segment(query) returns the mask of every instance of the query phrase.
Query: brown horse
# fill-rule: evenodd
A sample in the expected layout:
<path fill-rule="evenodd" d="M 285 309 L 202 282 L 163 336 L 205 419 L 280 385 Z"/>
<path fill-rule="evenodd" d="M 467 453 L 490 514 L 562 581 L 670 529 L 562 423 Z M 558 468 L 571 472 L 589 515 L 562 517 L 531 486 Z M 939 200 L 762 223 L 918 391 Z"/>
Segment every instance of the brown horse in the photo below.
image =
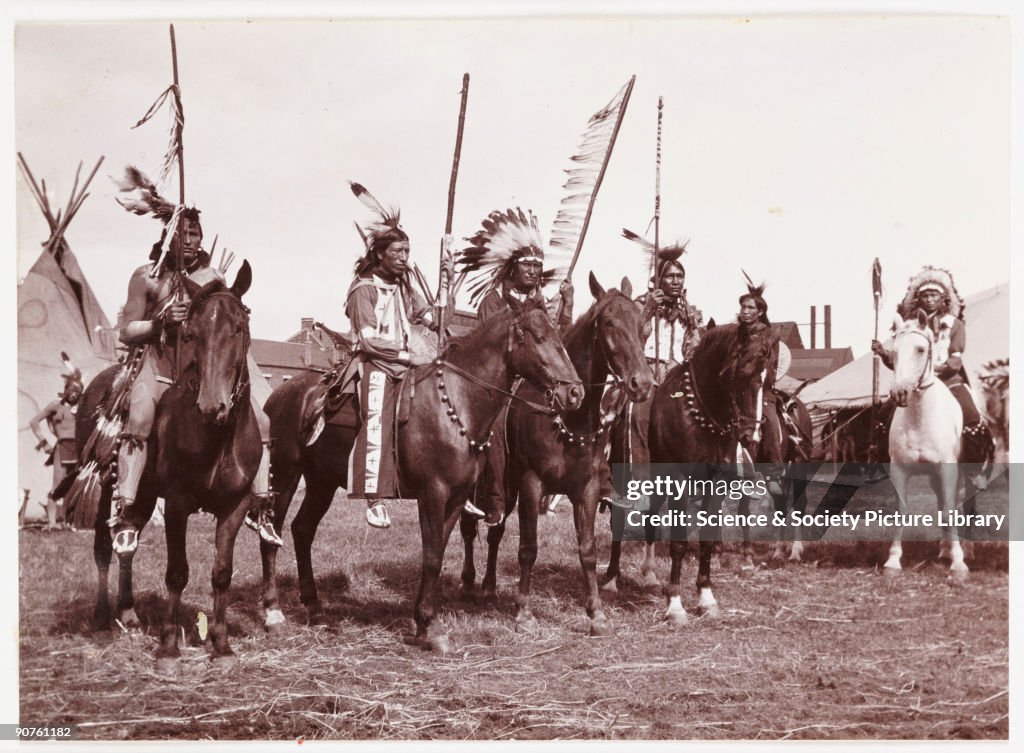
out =
<path fill-rule="evenodd" d="M 202 287 L 186 278 L 184 282 L 192 301 L 180 337 L 194 345 L 195 361 L 164 394 L 158 405 L 154 433 L 157 448 L 155 475 L 159 493 L 167 500 L 164 514 L 168 557 L 165 581 L 170 594 L 158 654 L 158 668 L 165 671 L 178 669 L 178 607 L 190 574 L 185 550 L 188 516 L 203 509 L 216 517 L 215 560 L 211 571 L 215 605 L 209 627 L 215 662 L 229 664 L 235 659 L 228 641 L 227 593 L 231 583 L 235 539 L 249 506 L 249 488 L 259 465 L 262 449 L 258 424 L 250 400 L 250 384 L 246 359 L 250 344 L 249 311 L 240 300 L 251 284 L 251 269 L 245 261 L 230 289 L 218 279 Z"/>
<path fill-rule="evenodd" d="M 692 464 L 686 470 L 697 480 L 715 479 L 726 462 L 734 460 L 738 437 L 737 426 L 741 419 L 745 422 L 753 420 L 766 364 L 772 353 L 772 338 L 766 334 L 749 335 L 746 329 L 735 323 L 709 328 L 688 363 L 674 368 L 656 390 L 653 399 L 649 437 L 652 463 Z M 671 565 L 666 618 L 678 625 L 685 624 L 688 618 L 681 601 L 681 566 L 686 547 L 685 528 L 673 525 L 670 545 Z M 715 543 L 712 539 L 713 531 L 703 530 L 700 536 L 697 584 L 700 612 L 717 615 L 717 605 L 711 589 L 710 566 Z M 722 498 L 709 495 L 704 500 L 704 509 L 713 513 L 721 509 Z M 651 513 L 656 512 L 664 503 L 664 499 L 651 498 Z"/>
<path fill-rule="evenodd" d="M 250 342 L 248 310 L 240 300 L 251 284 L 251 267 L 245 261 L 230 289 L 219 280 L 201 286 L 185 278 L 184 283 L 192 302 L 179 336 L 195 357 L 158 403 L 147 463 L 134 504 L 125 510 L 125 520 L 141 532 L 151 516 L 158 496 L 166 498 L 165 523 L 168 557 L 165 581 L 170 594 L 157 655 L 157 669 L 169 673 L 179 672 L 178 611 L 182 592 L 188 581 L 186 534 L 188 516 L 202 508 L 217 517 L 215 562 L 212 571 L 214 607 L 210 631 L 215 663 L 230 664 L 235 658 L 228 642 L 226 617 L 227 593 L 232 578 L 234 541 L 248 507 L 249 488 L 258 466 L 262 449 L 258 426 L 250 401 L 246 356 Z M 108 579 L 112 550 L 107 518 L 111 510 L 110 478 L 106 478 L 95 517 L 94 557 L 98 570 L 98 593 L 92 626 L 101 630 L 109 625 Z M 79 454 L 83 459 L 101 407 L 111 397 L 117 372 L 126 366 L 113 366 L 100 373 L 85 390 L 76 427 Z M 120 560 L 118 618 L 126 627 L 138 623 L 133 610 L 132 555 L 121 555 Z M 96 450 L 99 457 L 111 453 Z"/>
<path fill-rule="evenodd" d="M 552 493 L 566 493 L 572 503 L 580 560 L 583 571 L 587 609 L 593 636 L 612 633 L 598 592 L 594 527 L 602 472 L 607 472 L 604 453 L 607 426 L 602 423 L 601 409 L 602 389 L 610 372 L 632 401 L 647 400 L 653 387 L 653 375 L 645 359 L 640 338 L 640 317 L 628 278 L 622 279 L 622 290 L 605 291 L 591 273 L 590 288 L 596 302 L 564 334 L 565 347 L 577 372 L 585 379 L 589 391 L 580 411 L 554 417 L 519 403 L 510 406 L 507 420 L 506 519 L 519 501 L 519 554 L 520 574 L 516 620 L 517 628 L 529 629 L 537 623 L 530 609 L 530 588 L 532 569 L 537 557 L 537 525 L 541 495 Z M 465 546 L 463 593 L 472 594 L 476 576 L 473 554 L 476 520 L 463 514 L 461 529 Z M 489 528 L 487 566 L 483 584 L 485 598 L 495 595 L 498 549 L 505 530 L 505 523 Z M 519 394 L 533 401 L 540 399 L 535 387 L 525 385 Z"/>
<path fill-rule="evenodd" d="M 417 497 L 423 549 L 421 581 L 415 609 L 418 643 L 445 652 L 449 639 L 436 626 L 436 586 L 446 543 L 485 462 L 482 452 L 516 375 L 543 390 L 552 409 L 578 407 L 584 390 L 542 305 L 531 301 L 481 324 L 467 336 L 451 339 L 436 363 L 411 369 L 405 378 L 400 404 L 408 399 L 408 416 L 397 433 L 398 469 L 403 495 Z M 313 618 L 321 611 L 311 565 L 310 548 L 317 526 L 330 504 L 335 490 L 346 483 L 347 461 L 358 429 L 329 423 L 313 445 L 307 448 L 299 431 L 303 405 L 311 398 L 318 378 L 314 374 L 278 388 L 266 404 L 273 440 L 272 467 L 275 491 L 280 492 L 275 511 L 276 523 L 281 525 L 300 476 L 306 477 L 307 493 L 292 525 L 300 582 L 300 598 Z M 280 621 L 276 590 L 276 557 L 264 556 L 264 603 L 269 621 Z"/>

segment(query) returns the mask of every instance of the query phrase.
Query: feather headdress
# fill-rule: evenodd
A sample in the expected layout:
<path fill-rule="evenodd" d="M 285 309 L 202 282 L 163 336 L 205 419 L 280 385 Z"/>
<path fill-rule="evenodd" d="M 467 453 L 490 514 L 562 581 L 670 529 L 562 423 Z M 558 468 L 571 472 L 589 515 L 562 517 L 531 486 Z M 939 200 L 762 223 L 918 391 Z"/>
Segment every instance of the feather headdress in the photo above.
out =
<path fill-rule="evenodd" d="M 136 167 L 129 165 L 126 169 L 123 179 L 112 179 L 119 189 L 119 196 L 114 199 L 128 211 L 140 216 L 151 215 L 165 224 L 169 223 L 176 209 L 176 204 L 162 197 L 159 193 L 156 186 L 150 178 Z"/>
<path fill-rule="evenodd" d="M 655 248 L 654 244 L 627 228 L 623 228 L 622 233 L 623 237 L 638 244 L 645 251 L 653 278 L 656 267 L 668 262 L 677 262 L 686 251 L 689 240 L 672 244 L 658 249 L 657 264 L 655 262 Z"/>
<path fill-rule="evenodd" d="M 357 227 L 364 242 L 367 253 L 381 239 L 388 235 L 401 235 L 403 239 L 408 239 L 400 224 L 400 210 L 396 208 L 387 209 L 360 183 L 350 181 L 351 190 L 357 199 L 377 215 L 374 220 L 365 226 L 365 231 Z"/>
<path fill-rule="evenodd" d="M 764 282 L 759 285 L 755 285 L 749 275 L 745 271 L 741 269 L 743 275 L 747 286 L 748 294 L 755 297 L 763 300 L 763 296 L 766 286 Z"/>
<path fill-rule="evenodd" d="M 527 259 L 544 262 L 544 243 L 536 216 L 531 211 L 525 212 L 520 208 L 503 211 L 494 210 L 482 221 L 482 226 L 474 236 L 465 239 L 471 244 L 458 254 L 455 263 L 467 274 L 476 273 L 470 282 L 471 302 L 475 303 L 490 291 L 498 288 L 503 280 L 510 274 L 515 263 Z M 546 285 L 559 274 L 560 269 L 551 269 L 542 273 L 541 285 Z"/>
<path fill-rule="evenodd" d="M 930 266 L 926 266 L 910 279 L 906 293 L 898 309 L 901 316 L 906 318 L 918 308 L 917 297 L 920 292 L 925 289 L 935 289 L 942 293 L 948 306 L 948 312 L 957 318 L 962 318 L 964 303 L 956 288 L 951 274 L 947 270 Z"/>
<path fill-rule="evenodd" d="M 81 370 L 74 365 L 66 352 L 61 351 L 61 360 L 66 372 L 61 374 L 65 384 L 65 391 L 72 385 L 82 386 L 82 375 Z"/>

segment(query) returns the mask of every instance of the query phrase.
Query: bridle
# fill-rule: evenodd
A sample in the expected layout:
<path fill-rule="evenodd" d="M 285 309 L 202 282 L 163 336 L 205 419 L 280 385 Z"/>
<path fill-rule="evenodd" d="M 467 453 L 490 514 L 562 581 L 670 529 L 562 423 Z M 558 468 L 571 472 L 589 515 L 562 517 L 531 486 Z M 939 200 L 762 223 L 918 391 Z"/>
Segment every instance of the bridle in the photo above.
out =
<path fill-rule="evenodd" d="M 914 329 L 905 329 L 896 335 L 896 339 L 909 334 L 919 336 L 925 339 L 928 344 L 928 350 L 924 366 L 920 376 L 917 381 L 914 392 L 923 391 L 934 384 L 934 374 L 932 360 L 934 343 L 933 338 L 918 330 Z M 925 379 L 929 376 L 929 372 L 932 379 L 925 384 Z"/>
<path fill-rule="evenodd" d="M 504 396 L 510 400 L 516 400 L 537 411 L 548 414 L 557 414 L 554 404 L 556 387 L 565 384 L 573 384 L 573 381 L 556 378 L 545 365 L 538 364 L 542 373 L 550 386 L 545 389 L 546 406 L 536 403 L 500 386 L 494 385 L 439 356 L 432 365 L 435 372 L 437 387 L 442 403 L 447 405 L 447 416 L 458 428 L 461 436 L 466 436 L 468 431 L 448 391 L 445 381 L 445 370 L 490 392 Z M 511 353 L 520 345 L 525 342 L 525 334 L 519 322 L 516 318 L 509 325 L 506 353 Z M 492 428 L 501 412 L 500 407 L 485 429 L 486 437 L 481 439 L 469 438 L 470 448 L 475 451 L 481 451 L 490 445 L 493 434 Z"/>
<path fill-rule="evenodd" d="M 244 314 L 245 318 L 245 325 L 243 329 L 243 340 L 240 359 L 236 366 L 234 385 L 228 400 L 227 410 L 228 414 L 238 405 L 251 384 L 246 364 L 251 338 L 248 324 L 250 311 L 233 292 L 226 290 L 221 290 L 203 295 L 193 301 L 186 318 L 181 327 L 181 337 L 185 340 L 190 340 L 195 337 L 191 327 L 192 318 L 198 307 L 197 304 L 219 297 L 226 297 L 239 306 Z M 188 387 L 197 394 L 199 390 L 198 377 L 191 377 L 188 381 Z"/>

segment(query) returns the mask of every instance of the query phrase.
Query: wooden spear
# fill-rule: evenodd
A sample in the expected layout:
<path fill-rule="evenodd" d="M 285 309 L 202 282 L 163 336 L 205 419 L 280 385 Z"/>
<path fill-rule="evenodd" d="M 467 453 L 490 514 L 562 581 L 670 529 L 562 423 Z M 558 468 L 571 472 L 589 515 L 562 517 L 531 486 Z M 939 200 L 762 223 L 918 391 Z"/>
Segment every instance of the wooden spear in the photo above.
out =
<path fill-rule="evenodd" d="M 440 256 L 438 299 L 438 334 L 439 350 L 444 344 L 446 334 L 445 329 L 445 315 L 449 299 L 449 289 L 453 281 L 448 279 L 444 276 L 444 263 L 451 255 L 451 238 L 457 177 L 460 162 L 470 77 L 468 73 L 464 72 L 456 141 L 450 178 L 444 238 L 442 240 Z"/>

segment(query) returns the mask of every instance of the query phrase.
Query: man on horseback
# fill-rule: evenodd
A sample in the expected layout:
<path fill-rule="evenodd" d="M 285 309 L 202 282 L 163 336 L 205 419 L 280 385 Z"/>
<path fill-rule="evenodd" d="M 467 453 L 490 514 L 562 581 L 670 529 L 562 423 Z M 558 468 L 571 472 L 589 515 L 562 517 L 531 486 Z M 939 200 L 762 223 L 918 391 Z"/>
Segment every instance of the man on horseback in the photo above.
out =
<path fill-rule="evenodd" d="M 636 299 L 642 325 L 641 338 L 644 343 L 644 353 L 659 384 L 671 369 L 687 362 L 699 342 L 703 332 L 703 313 L 687 301 L 685 282 L 685 269 L 680 260 L 686 249 L 686 243 L 678 243 L 658 249 L 656 259 L 654 245 L 639 235 L 623 228 L 623 237 L 638 243 L 650 258 L 651 275 L 648 292 Z M 652 398 L 640 403 L 628 402 L 621 388 L 613 387 L 607 390 L 603 404 L 608 406 L 608 412 L 619 412 L 625 402 L 625 419 L 614 434 L 612 445 L 612 461 L 642 466 L 650 463 L 648 436 Z M 602 480 L 602 499 L 625 508 L 633 507 L 631 503 L 606 494 L 608 485 Z"/>
<path fill-rule="evenodd" d="M 762 390 L 763 426 L 757 426 L 752 421 L 740 426 L 740 440 L 746 443 L 754 441 L 758 444 L 758 456 L 755 460 L 769 465 L 768 490 L 772 495 L 780 495 L 782 490 L 779 480 L 784 461 L 782 441 L 783 435 L 780 408 L 775 387 L 779 375 L 783 345 L 771 331 L 771 326 L 767 314 L 768 306 L 763 296 L 764 285 L 756 286 L 747 278 L 749 291 L 738 298 L 740 309 L 736 320 L 749 337 L 769 337 L 773 339 L 771 356 L 768 360 Z"/>
<path fill-rule="evenodd" d="M 58 394 L 59 400 L 52 401 L 41 411 L 30 420 L 29 425 L 33 433 L 39 441 L 36 449 L 42 450 L 50 456 L 47 463 L 53 465 L 53 481 L 51 490 L 47 495 L 47 530 L 55 530 L 65 520 L 57 514 L 58 502 L 54 499 L 53 492 L 77 463 L 77 455 L 75 441 L 75 426 L 77 407 L 83 391 L 82 375 L 78 368 L 73 367 L 66 354 L 62 353 L 62 360 L 68 372 L 61 375 L 64 381 L 64 391 Z M 40 423 L 45 422 L 56 441 L 52 448 L 40 428 Z"/>
<path fill-rule="evenodd" d="M 347 293 L 346 312 L 357 339 L 355 351 L 343 390 L 355 391 L 356 373 L 363 421 L 354 449 L 353 498 L 365 497 L 367 501 L 366 521 L 371 527 L 388 528 L 391 524 L 385 501 L 399 494 L 395 458 L 395 412 L 400 385 L 410 367 L 429 364 L 437 357 L 437 342 L 423 328 L 437 329 L 437 318 L 423 297 L 412 288 L 409 278 L 409 238 L 399 223 L 399 210 L 387 210 L 360 184 L 352 183 L 353 194 L 378 215 L 364 236 L 365 254 L 356 262 L 355 277 Z M 444 262 L 441 273 L 451 278 L 451 263 Z"/>
<path fill-rule="evenodd" d="M 457 263 L 462 266 L 464 274 L 483 270 L 471 290 L 471 301 L 479 300 L 478 321 L 484 322 L 512 308 L 514 302 L 522 303 L 531 298 L 543 303 L 553 323 L 562 332 L 571 325 L 573 316 L 574 290 L 571 280 L 565 279 L 560 283 L 558 294 L 545 301 L 542 288 L 557 274 L 557 269 L 544 270 L 544 244 L 535 214 L 517 209 L 491 212 L 480 230 L 473 237 L 465 239 L 471 244 L 460 255 Z M 498 417 L 493 440 L 486 452 L 492 481 L 485 503 L 485 510 L 478 509 L 470 500 L 466 504 L 466 511 L 477 517 L 482 517 L 489 526 L 500 525 L 505 511 L 504 472 L 508 449 L 504 412 Z M 520 384 L 518 379 L 511 390 L 515 394 Z"/>
<path fill-rule="evenodd" d="M 120 330 L 120 340 L 133 349 L 125 367 L 135 374 L 127 401 L 128 413 L 120 438 L 114 496 L 115 512 L 109 523 L 114 533 L 114 550 L 120 554 L 133 553 L 138 547 L 138 531 L 129 520 L 128 511 L 134 503 L 147 461 L 147 445 L 153 429 L 157 406 L 162 395 L 189 363 L 191 349 L 179 339 L 180 329 L 188 314 L 189 302 L 181 281 L 185 276 L 202 286 L 222 277 L 210 265 L 210 256 L 200 248 L 203 235 L 198 209 L 174 205 L 158 196 L 152 182 L 130 167 L 125 181 L 120 184 L 126 199 L 118 201 L 128 210 L 141 215 L 150 214 L 165 223 L 160 241 L 154 245 L 150 255 L 151 262 L 136 269 L 131 277 Z M 283 542 L 273 526 L 269 471 L 269 421 L 254 396 L 252 403 L 263 443 L 263 451 L 258 471 L 252 482 L 251 495 L 258 508 L 258 519 L 247 518 L 247 525 L 257 530 L 262 540 L 279 547 Z"/>
<path fill-rule="evenodd" d="M 963 416 L 961 462 L 982 465 L 991 459 L 994 446 L 992 435 L 973 398 L 962 359 L 966 344 L 966 327 L 963 318 L 964 305 L 948 270 L 927 266 L 910 280 L 904 299 L 898 307 L 898 312 L 903 319 L 912 318 L 923 312 L 935 337 L 933 356 L 934 372 L 950 390 L 960 406 Z M 871 349 L 889 369 L 893 369 L 893 353 L 878 340 L 872 340 Z M 983 474 L 979 474 L 970 481 L 980 488 L 984 486 L 985 478 Z"/>

